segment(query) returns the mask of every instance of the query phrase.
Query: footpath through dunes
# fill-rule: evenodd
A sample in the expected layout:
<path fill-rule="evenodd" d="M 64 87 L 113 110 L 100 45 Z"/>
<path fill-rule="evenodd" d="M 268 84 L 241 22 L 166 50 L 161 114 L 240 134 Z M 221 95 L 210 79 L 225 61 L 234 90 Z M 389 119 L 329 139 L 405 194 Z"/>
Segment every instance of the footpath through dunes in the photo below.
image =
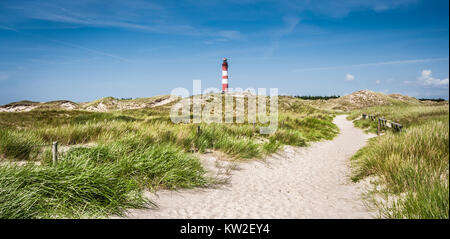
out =
<path fill-rule="evenodd" d="M 265 161 L 255 161 L 238 164 L 238 170 L 231 171 L 230 182 L 217 188 L 183 190 L 177 191 L 160 191 L 155 195 L 148 196 L 160 206 L 156 209 L 134 209 L 127 212 L 126 217 L 131 218 L 370 218 L 374 215 L 363 205 L 362 193 L 366 191 L 367 183 L 352 183 L 349 178 L 351 173 L 349 162 L 350 157 L 359 149 L 365 145 L 368 138 L 374 137 L 354 127 L 351 121 L 346 120 L 345 115 L 339 115 L 333 121 L 340 129 L 340 134 L 332 140 L 314 143 L 309 147 L 303 148 L 287 147 L 281 152 L 268 157 Z"/>

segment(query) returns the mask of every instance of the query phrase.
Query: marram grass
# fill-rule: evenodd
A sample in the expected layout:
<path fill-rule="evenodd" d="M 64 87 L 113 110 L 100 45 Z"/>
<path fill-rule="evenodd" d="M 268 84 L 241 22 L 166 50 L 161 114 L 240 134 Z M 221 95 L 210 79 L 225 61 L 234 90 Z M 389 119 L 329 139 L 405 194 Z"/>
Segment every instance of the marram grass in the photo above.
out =
<path fill-rule="evenodd" d="M 144 143 L 136 138 L 122 140 L 108 145 L 103 145 L 87 148 L 79 147 L 62 154 L 60 160 L 56 166 L 51 166 L 51 159 L 46 159 L 41 167 L 31 163 L 24 166 L 6 165 L 0 167 L 0 218 L 41 218 L 66 217 L 73 218 L 100 217 L 113 214 L 120 215 L 128 208 L 137 208 L 151 205 L 151 202 L 143 198 L 141 190 L 161 187 L 170 188 L 187 188 L 207 185 L 208 180 L 204 175 L 204 171 L 198 159 L 179 150 L 175 145 L 157 145 Z"/>
<path fill-rule="evenodd" d="M 447 120 L 434 120 L 404 129 L 401 133 L 388 132 L 382 136 L 374 138 L 362 149 L 355 154 L 352 159 L 355 170 L 353 178 L 356 181 L 368 176 L 377 176 L 379 184 L 383 185 L 384 189 L 378 192 L 389 198 L 395 198 L 383 203 L 377 203 L 382 217 L 393 218 L 449 218 L 449 123 L 447 114 Z"/>

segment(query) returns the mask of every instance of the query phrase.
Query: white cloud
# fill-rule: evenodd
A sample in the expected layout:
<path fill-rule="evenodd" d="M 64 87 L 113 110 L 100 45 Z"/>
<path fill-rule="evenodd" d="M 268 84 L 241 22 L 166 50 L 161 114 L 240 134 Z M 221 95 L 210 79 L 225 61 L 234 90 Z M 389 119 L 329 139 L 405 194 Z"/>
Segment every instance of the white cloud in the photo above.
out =
<path fill-rule="evenodd" d="M 1 72 L 0 73 L 0 81 L 3 80 L 5 80 L 9 78 L 9 75 L 5 74 L 7 73 Z"/>
<path fill-rule="evenodd" d="M 376 84 L 380 84 L 382 82 L 380 80 L 376 80 Z"/>
<path fill-rule="evenodd" d="M 346 75 L 346 81 L 353 81 L 355 78 L 352 74 L 348 73 Z"/>
<path fill-rule="evenodd" d="M 439 79 L 433 78 L 431 70 L 423 70 L 421 74 L 422 75 L 417 78 L 419 84 L 423 86 L 440 87 L 448 87 L 449 85 L 449 79 L 448 77 L 444 79 Z"/>

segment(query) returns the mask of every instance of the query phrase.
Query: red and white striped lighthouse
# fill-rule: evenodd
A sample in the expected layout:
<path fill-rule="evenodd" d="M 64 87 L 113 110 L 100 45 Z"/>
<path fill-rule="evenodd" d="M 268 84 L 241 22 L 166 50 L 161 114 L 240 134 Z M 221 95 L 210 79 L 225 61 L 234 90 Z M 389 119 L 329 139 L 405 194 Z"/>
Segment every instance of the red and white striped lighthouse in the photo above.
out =
<path fill-rule="evenodd" d="M 227 58 L 225 58 L 223 59 L 222 68 L 222 92 L 226 92 L 228 89 L 228 67 Z"/>

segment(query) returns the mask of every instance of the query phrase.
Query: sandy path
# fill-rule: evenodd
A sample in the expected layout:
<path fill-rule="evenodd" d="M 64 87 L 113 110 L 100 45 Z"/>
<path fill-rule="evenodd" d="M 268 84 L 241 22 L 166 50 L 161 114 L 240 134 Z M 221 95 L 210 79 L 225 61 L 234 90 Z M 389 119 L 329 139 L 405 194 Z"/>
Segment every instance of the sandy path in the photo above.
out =
<path fill-rule="evenodd" d="M 361 194 L 365 189 L 366 183 L 357 184 L 350 182 L 349 158 L 359 149 L 365 145 L 367 139 L 373 136 L 366 134 L 361 130 L 353 127 L 352 123 L 342 115 L 335 117 L 334 123 L 339 126 L 341 132 L 334 140 L 315 143 L 306 148 L 286 147 L 283 152 L 273 155 L 264 162 L 256 161 L 239 164 L 240 170 L 233 170 L 230 183 L 215 189 L 200 189 L 175 191 L 161 191 L 150 197 L 159 204 L 160 209 L 142 209 L 129 211 L 126 217 L 133 218 L 370 218 L 371 214 L 362 203 Z"/>

